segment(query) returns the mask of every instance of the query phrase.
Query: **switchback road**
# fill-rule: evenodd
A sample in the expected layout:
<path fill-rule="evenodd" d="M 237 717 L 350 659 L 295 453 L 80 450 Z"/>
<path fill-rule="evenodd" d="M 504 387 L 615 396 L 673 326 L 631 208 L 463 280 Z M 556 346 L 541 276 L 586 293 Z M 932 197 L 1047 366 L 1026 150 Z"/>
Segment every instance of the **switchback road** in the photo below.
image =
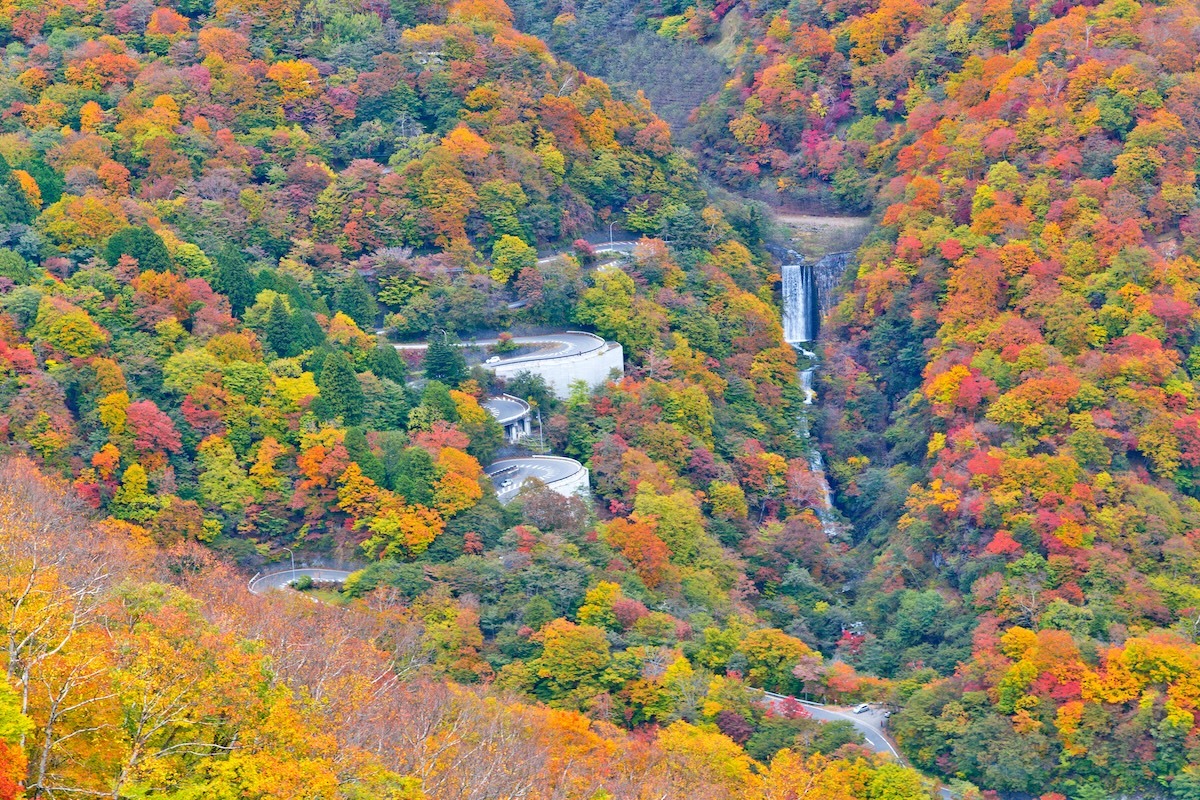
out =
<path fill-rule="evenodd" d="M 351 573 L 347 571 L 327 568 L 298 568 L 294 570 L 290 569 L 255 576 L 249 583 L 248 587 L 251 594 L 261 594 L 274 589 L 283 589 L 303 576 L 310 576 L 314 582 L 344 583 Z"/>
<path fill-rule="evenodd" d="M 796 699 L 813 718 L 823 722 L 842 721 L 850 722 L 863 737 L 871 748 L 877 752 L 888 754 L 902 762 L 902 756 L 882 731 L 884 717 L 883 712 L 874 709 L 858 714 L 845 710 Z M 768 692 L 763 692 L 774 707 L 788 698 L 786 696 Z"/>

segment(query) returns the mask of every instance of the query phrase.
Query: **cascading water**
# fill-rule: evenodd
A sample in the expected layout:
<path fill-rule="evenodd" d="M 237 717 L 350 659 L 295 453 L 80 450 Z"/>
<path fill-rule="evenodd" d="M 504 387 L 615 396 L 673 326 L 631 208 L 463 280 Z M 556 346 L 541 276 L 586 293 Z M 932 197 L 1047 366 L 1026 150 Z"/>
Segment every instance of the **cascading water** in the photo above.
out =
<path fill-rule="evenodd" d="M 817 479 L 821 494 L 820 505 L 814 509 L 826 535 L 831 538 L 837 536 L 839 532 L 833 511 L 832 493 L 826 475 L 821 452 L 811 440 L 811 427 L 810 414 L 816 400 L 816 393 L 813 387 L 815 365 L 802 370 L 799 374 L 801 387 L 804 398 L 798 421 L 798 432 L 808 447 L 809 468 Z M 815 359 L 815 354 L 801 347 L 796 347 L 797 352 L 802 356 L 809 359 Z"/>
<path fill-rule="evenodd" d="M 807 263 L 801 255 L 789 250 L 780 256 L 796 262 L 782 266 L 782 310 L 784 338 L 810 364 L 798 374 L 804 399 L 797 422 L 797 433 L 806 443 L 810 469 L 818 483 L 820 494 L 815 511 L 827 536 L 835 537 L 840 533 L 834 512 L 831 489 L 826 476 L 822 454 L 811 440 L 811 413 L 816 401 L 816 393 L 813 386 L 817 355 L 802 345 L 817 340 L 822 314 L 831 309 L 838 285 L 851 259 L 851 253 L 831 253 L 814 264 Z"/>
<path fill-rule="evenodd" d="M 804 395 L 804 405 L 812 405 L 815 400 L 815 391 L 812 387 L 815 367 L 810 367 L 800 372 L 801 382 L 801 388 Z M 807 355 L 807 351 L 801 351 L 803 355 Z M 805 427 L 805 434 L 807 437 L 807 424 Z"/>
<path fill-rule="evenodd" d="M 817 281 L 817 272 L 816 265 L 801 262 L 796 264 L 783 265 L 782 270 L 782 294 L 784 338 L 787 343 L 792 344 L 815 341 L 819 327 L 820 305 Z"/>

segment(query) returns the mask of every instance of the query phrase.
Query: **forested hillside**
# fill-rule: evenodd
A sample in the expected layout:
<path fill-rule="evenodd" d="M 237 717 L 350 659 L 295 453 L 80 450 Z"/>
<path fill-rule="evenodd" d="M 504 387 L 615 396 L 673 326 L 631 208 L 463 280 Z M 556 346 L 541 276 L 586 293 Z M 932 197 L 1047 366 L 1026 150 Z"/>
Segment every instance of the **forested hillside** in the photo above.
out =
<path fill-rule="evenodd" d="M 451 603 L 444 597 L 409 606 L 398 593 L 380 593 L 351 609 L 332 608 L 297 595 L 249 596 L 240 577 L 193 546 L 165 555 L 137 526 L 111 519 L 96 523 L 30 462 L 15 458 L 0 467 L 0 604 L 3 614 L 7 681 L 0 680 L 0 798 L 79 796 L 122 797 L 403 800 L 515 797 L 745 798 L 767 800 L 811 781 L 852 798 L 923 797 L 915 772 L 847 750 L 839 760 L 787 750 L 762 769 L 734 741 L 709 727 L 674 721 L 654 737 L 635 737 L 607 722 L 449 683 L 428 669 L 432 656 L 453 641 L 454 626 L 422 613 Z"/>
<path fill-rule="evenodd" d="M 947 52 L 945 27 L 937 21 L 948 9 L 935 10 L 914 2 L 859 3 L 758 0 L 751 2 L 680 2 L 676 0 L 632 0 L 622 3 L 533 2 L 517 0 L 520 16 L 559 52 L 569 55 L 623 88 L 640 78 L 655 104 L 668 107 L 681 139 L 697 153 L 702 169 L 720 184 L 753 198 L 777 204 L 855 213 L 870 210 L 886 161 L 872 155 L 872 146 L 888 136 L 894 123 L 904 118 L 922 87 L 934 87 L 961 59 L 952 42 Z"/>
<path fill-rule="evenodd" d="M 792 352 L 782 346 L 761 271 L 727 219 L 696 186 L 694 168 L 671 148 L 669 129 L 646 110 L 613 101 L 604 85 L 552 60 L 541 44 L 510 29 L 505 6 L 463 4 L 449 9 L 426 5 L 387 16 L 327 8 L 327 21 L 272 8 L 213 10 L 224 23 L 198 27 L 169 7 L 128 20 L 129 10 L 42 19 L 14 10 L 12 28 L 43 44 L 10 46 L 11 111 L 0 139 L 7 195 L 3 280 L 4 435 L 13 445 L 70 476 L 92 505 L 148 528 L 162 545 L 198 538 L 251 562 L 285 540 L 337 552 L 418 556 L 445 532 L 440 559 L 460 554 L 468 532 L 492 546 L 505 526 L 477 479 L 500 443 L 499 428 L 479 406 L 490 376 L 468 376 L 453 359 L 415 392 L 409 365 L 373 335 L 380 319 L 394 335 L 526 325 L 588 325 L 624 344 L 635 363 L 654 356 L 710 378 L 708 385 L 684 381 L 667 368 L 627 391 L 658 391 L 660 438 L 695 436 L 724 466 L 750 435 L 790 448 L 785 408 L 766 426 L 721 396 L 728 380 L 742 381 L 748 394 L 789 391 Z M 678 257 L 649 241 L 639 252 L 632 276 L 616 269 L 591 277 L 574 255 L 539 265 L 533 246 L 588 231 L 617 216 L 625 228 L 672 234 Z M 752 371 L 783 364 L 751 390 Z M 552 437 L 566 433 L 550 400 Z M 669 294 L 662 304 L 652 299 L 654 286 Z"/>
<path fill-rule="evenodd" d="M 1200 8 L 1190 3 L 749 2 L 526 3 L 492 0 L 53 2 L 0 4 L 0 657 L 0 797 L 641 798 L 843 798 L 917 800 L 937 791 L 934 781 L 870 751 L 851 722 L 817 723 L 797 701 L 764 701 L 763 690 L 848 705 L 872 701 L 910 764 L 967 797 L 1200 797 L 1200 339 L 1197 335 Z M 785 343 L 764 207 L 730 195 L 874 216 L 811 354 Z M 560 394 L 530 372 L 504 381 L 475 361 L 519 349 L 506 334 L 583 329 L 623 345 L 625 375 Z M 502 391 L 532 405 L 538 449 L 577 459 L 590 471 L 590 498 L 533 485 L 502 506 L 484 467 L 515 451 L 484 403 Z M 295 560 L 351 567 L 346 584 L 251 596 L 246 579 Z M 464 357 L 455 340 L 499 335 L 496 345 Z M 640 241 L 598 253 L 617 227 Z M 816 443 L 827 465 L 836 508 L 828 510 Z M 817 363 L 815 405 L 797 375 Z M 614 90 L 570 61 L 617 79 Z"/>
<path fill-rule="evenodd" d="M 812 510 L 815 487 L 794 427 L 796 353 L 783 342 L 755 212 L 708 200 L 692 162 L 644 103 L 628 104 L 512 27 L 503 3 L 403 4 L 387 8 L 255 3 L 165 4 L 5 6 L 0 235 L 0 432 L 7 461 L 3 475 L 4 776 L 0 796 L 225 797 L 768 797 L 808 779 L 855 797 L 928 795 L 916 773 L 875 759 L 849 725 L 821 726 L 796 704 L 769 709 L 763 687 L 849 701 L 886 688 L 822 657 L 839 635 L 835 621 L 809 636 L 789 598 L 761 619 L 753 611 L 785 575 L 820 608 L 836 598 L 794 560 L 836 571 L 841 545 L 827 541 Z M 561 401 L 538 378 L 501 382 L 467 366 L 449 334 L 521 327 L 587 327 L 625 346 L 627 379 Z M 581 458 L 593 472 L 598 505 L 535 488 L 503 508 L 482 469 L 503 446 L 500 428 L 480 402 L 502 389 L 537 402 L 548 447 Z M 247 577 L 294 557 L 366 565 L 323 605 L 245 592 Z M 591 246 L 571 240 L 612 224 L 647 235 L 623 263 L 598 266 Z M 376 330 L 393 337 L 434 337 L 427 355 L 398 352 Z"/>
<path fill-rule="evenodd" d="M 1198 578 L 1196 466 L 1197 270 L 1196 146 L 1199 142 L 1194 4 L 1117 2 L 1018 6 L 1004 3 L 644 3 L 634 12 L 642 30 L 726 59 L 734 77 L 695 110 L 685 136 L 703 166 L 727 185 L 786 203 L 816 200 L 851 212 L 873 206 L 877 223 L 826 331 L 823 352 L 823 437 L 841 508 L 853 530 L 851 621 L 838 655 L 867 674 L 897 678 L 906 707 L 894 721 L 894 734 L 916 765 L 1005 792 L 1096 797 L 1163 792 L 1186 798 L 1196 793 Z M 567 4 L 554 23 L 566 31 L 592 19 Z M 948 676 L 916 689 L 933 670 Z"/>
<path fill-rule="evenodd" d="M 553 50 L 590 73 L 601 77 L 623 95 L 634 96 L 640 92 L 651 100 L 655 113 L 670 123 L 676 133 L 688 134 L 688 119 L 694 110 L 720 89 L 729 76 L 727 66 L 714 54 L 691 39 L 659 35 L 660 22 L 654 13 L 668 13 L 656 5 L 637 0 L 614 0 L 586 3 L 515 0 L 510 5 L 516 14 L 518 27 L 544 40 Z"/>
<path fill-rule="evenodd" d="M 1200 140 L 1194 42 L 1195 6 L 1108 2 L 1092 7 L 1047 9 L 1026 20 L 962 8 L 946 24 L 946 50 L 962 60 L 933 91 L 909 84 L 906 119 L 879 147 L 897 170 L 880 195 L 880 227 L 860 252 L 856 283 L 839 308 L 828 348 L 826 428 L 841 496 L 862 541 L 879 553 L 867 581 L 882 587 L 938 585 L 975 620 L 971 656 L 952 677 L 916 692 L 894 727 L 916 762 L 1004 790 L 1033 792 L 1052 784 L 1088 797 L 1170 788 L 1180 798 L 1195 791 L 1197 684 L 1197 497 L 1196 314 L 1197 270 L 1195 146 Z M 907 668 L 881 638 L 867 637 L 852 663 L 885 674 Z"/>

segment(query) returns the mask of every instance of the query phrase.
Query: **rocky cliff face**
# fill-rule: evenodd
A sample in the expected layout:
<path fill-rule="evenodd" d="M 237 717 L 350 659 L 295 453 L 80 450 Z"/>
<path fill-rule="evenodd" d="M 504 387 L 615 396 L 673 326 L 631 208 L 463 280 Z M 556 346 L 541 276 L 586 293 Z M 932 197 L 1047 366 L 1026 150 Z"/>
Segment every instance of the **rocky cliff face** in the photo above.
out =
<path fill-rule="evenodd" d="M 839 289 L 844 273 L 853 261 L 854 252 L 849 251 L 828 254 L 816 262 L 814 269 L 817 289 L 819 313 L 822 318 L 840 301 Z"/>

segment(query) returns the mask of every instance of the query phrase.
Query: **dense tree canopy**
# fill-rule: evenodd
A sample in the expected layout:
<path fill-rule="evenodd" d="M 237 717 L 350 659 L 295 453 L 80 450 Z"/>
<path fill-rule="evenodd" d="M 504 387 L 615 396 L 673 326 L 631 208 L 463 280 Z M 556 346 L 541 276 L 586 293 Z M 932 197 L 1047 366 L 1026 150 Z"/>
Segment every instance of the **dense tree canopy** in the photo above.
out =
<path fill-rule="evenodd" d="M 1194 2 L 1046 4 L 645 0 L 592 4 L 460 0 L 385 4 L 184 0 L 165 4 L 0 3 L 0 354 L 0 630 L 11 645 L 0 661 L 0 796 L 219 797 L 794 797 L 799 785 L 865 800 L 929 796 L 917 772 L 869 756 L 851 726 L 819 725 L 795 702 L 766 707 L 761 691 L 893 708 L 888 729 L 916 769 L 1016 797 L 1194 796 L 1198 793 L 1200 441 L 1196 162 L 1200 125 Z M 873 214 L 873 229 L 827 300 L 815 396 L 806 398 L 797 376 L 813 357 L 784 343 L 765 209 L 712 185 L 760 198 Z M 584 328 L 623 345 L 625 376 L 558 397 L 539 375 L 496 378 L 481 361 L 523 348 L 511 334 Z M 483 468 L 510 445 L 483 401 L 504 391 L 531 403 L 538 447 L 580 460 L 590 472 L 591 497 L 564 497 L 534 480 L 502 507 Z M 292 556 L 353 566 L 343 591 L 313 586 L 320 604 L 245 595 L 244 578 Z M 621 74 L 615 89 L 552 53 L 550 47 Z M 675 132 L 630 83 L 657 71 L 655 85 Z M 594 245 L 618 228 L 638 242 L 619 255 Z"/>

